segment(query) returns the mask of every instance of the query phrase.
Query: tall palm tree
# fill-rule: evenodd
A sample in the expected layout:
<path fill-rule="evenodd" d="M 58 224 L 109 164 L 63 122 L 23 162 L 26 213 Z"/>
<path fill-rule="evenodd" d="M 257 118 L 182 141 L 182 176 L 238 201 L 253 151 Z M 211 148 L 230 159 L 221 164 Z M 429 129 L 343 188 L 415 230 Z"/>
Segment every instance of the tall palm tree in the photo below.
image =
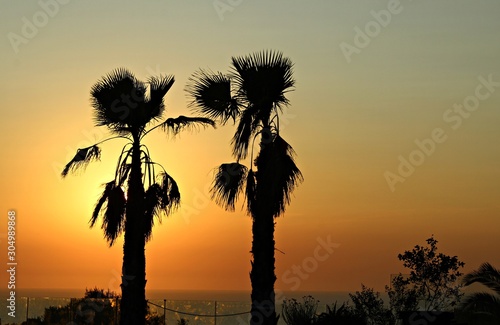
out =
<path fill-rule="evenodd" d="M 217 169 L 211 191 L 212 199 L 227 210 L 233 211 L 240 192 L 245 192 L 246 208 L 252 219 L 252 266 L 250 276 L 252 287 L 251 324 L 277 324 L 274 285 L 276 280 L 275 269 L 275 245 L 274 236 L 275 218 L 283 214 L 295 187 L 303 178 L 293 159 L 294 153 L 293 148 L 280 136 L 279 114 L 284 106 L 289 104 L 286 93 L 292 90 L 295 82 L 292 76 L 292 61 L 279 53 L 271 50 L 245 56 L 232 58 L 232 67 L 229 74 L 200 70 L 191 77 L 186 89 L 193 100 L 191 104 L 195 111 L 209 118 L 218 119 L 223 125 L 231 119 L 237 124 L 236 131 L 231 142 L 233 155 L 236 161 L 222 164 Z M 250 154 L 250 168 L 240 163 Z M 255 140 L 259 140 L 259 149 L 254 157 Z"/>
<path fill-rule="evenodd" d="M 480 318 L 489 323 L 486 324 L 500 324 L 500 269 L 496 269 L 490 263 L 483 263 L 479 268 L 479 269 L 465 275 L 462 280 L 463 284 L 467 286 L 476 283 L 480 283 L 492 290 L 496 294 L 484 293 L 486 292 L 475 293 L 468 297 L 466 299 L 462 304 L 463 311 L 470 312 L 477 318 Z"/>
<path fill-rule="evenodd" d="M 162 214 L 168 215 L 180 204 L 180 193 L 176 182 L 161 165 L 153 161 L 147 147 L 141 142 L 148 133 L 157 128 L 161 128 L 168 133 L 175 135 L 185 127 L 216 125 L 210 118 L 180 116 L 176 118 L 169 118 L 148 129 L 146 127 L 161 119 L 165 109 L 164 98 L 174 82 L 174 76 L 151 77 L 147 82 L 141 82 L 128 70 L 121 68 L 113 71 L 102 78 L 91 88 L 91 101 L 93 109 L 95 125 L 107 127 L 114 136 L 86 148 L 79 149 L 74 157 L 65 167 L 62 173 L 63 177 L 87 165 L 91 161 L 100 159 L 101 151 L 99 145 L 106 141 L 119 138 L 126 141 L 118 160 L 114 179 L 105 184 L 103 193 L 96 205 L 90 220 L 90 227 L 94 226 L 101 214 L 103 234 L 110 246 L 114 244 L 117 238 L 124 232 L 122 279 L 122 292 L 120 324 L 144 325 L 146 312 L 145 287 L 146 283 L 145 270 L 145 244 L 151 237 L 155 218 L 161 218 Z"/>

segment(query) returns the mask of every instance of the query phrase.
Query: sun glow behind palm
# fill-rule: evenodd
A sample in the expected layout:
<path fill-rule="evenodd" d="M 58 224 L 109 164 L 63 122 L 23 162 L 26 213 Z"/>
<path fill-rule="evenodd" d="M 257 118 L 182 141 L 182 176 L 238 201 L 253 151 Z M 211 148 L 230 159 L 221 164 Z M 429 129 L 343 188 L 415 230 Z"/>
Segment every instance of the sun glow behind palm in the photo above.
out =
<path fill-rule="evenodd" d="M 296 162 L 307 179 L 294 192 L 293 200 L 276 231 L 277 248 L 285 252 L 277 261 L 278 285 L 286 291 L 292 285 L 282 281 L 284 273 L 313 254 L 318 238 L 330 237 L 342 246 L 302 282 L 301 290 L 357 290 L 361 281 L 382 291 L 389 274 L 401 271 L 394 254 L 434 233 L 449 250 L 457 253 L 466 263 L 466 273 L 486 260 L 498 266 L 492 258 L 500 245 L 497 178 L 498 174 L 498 89 L 454 131 L 443 119 L 443 113 L 473 94 L 481 76 L 499 79 L 498 3 L 493 1 L 459 1 L 455 7 L 438 2 L 401 1 L 403 11 L 348 63 L 339 46 L 343 41 L 353 44 L 356 26 L 362 30 L 373 18 L 370 12 L 386 9 L 387 2 L 243 2 L 220 19 L 211 1 L 193 7 L 184 2 L 136 2 L 84 3 L 70 1 L 15 53 L 6 36 L 0 46 L 3 54 L 0 103 L 2 139 L 0 206 L 3 212 L 16 207 L 20 218 L 19 249 L 24 264 L 23 287 L 107 287 L 120 271 L 122 239 L 109 249 L 98 223 L 91 231 L 87 225 L 95 204 L 102 193 L 102 184 L 113 179 L 118 156 L 126 140 L 109 141 L 102 146 L 101 161 L 91 163 L 84 172 L 61 181 L 59 173 L 78 150 L 112 135 L 104 127 L 94 128 L 88 91 L 101 76 L 119 66 L 128 67 L 144 83 L 152 76 L 175 74 L 176 80 L 165 100 L 166 118 L 187 115 L 189 102 L 183 89 L 194 71 L 206 67 L 226 72 L 232 55 L 238 57 L 266 48 L 277 48 L 293 59 L 296 90 L 287 94 L 292 107 L 283 111 L 280 134 L 297 152 Z M 153 230 L 153 240 L 148 243 L 148 285 L 160 288 L 194 289 L 233 288 L 249 289 L 251 222 L 238 202 L 234 213 L 226 212 L 209 199 L 214 168 L 225 162 L 233 162 L 230 141 L 234 134 L 230 116 L 226 126 L 196 134 L 186 133 L 172 141 L 162 132 L 151 132 L 144 140 L 154 161 L 160 162 L 178 182 L 184 205 Z M 407 158 L 417 148 L 414 140 L 428 138 L 434 128 L 442 128 L 448 137 L 392 194 L 382 173 L 397 170 L 400 156 Z M 22 35 L 23 16 L 29 20 L 42 9 L 36 1 L 2 4 L 2 36 L 12 32 Z M 301 234 L 291 241 L 288 234 Z M 250 168 L 248 156 L 243 163 Z M 0 234 L 7 228 L 1 223 Z"/>

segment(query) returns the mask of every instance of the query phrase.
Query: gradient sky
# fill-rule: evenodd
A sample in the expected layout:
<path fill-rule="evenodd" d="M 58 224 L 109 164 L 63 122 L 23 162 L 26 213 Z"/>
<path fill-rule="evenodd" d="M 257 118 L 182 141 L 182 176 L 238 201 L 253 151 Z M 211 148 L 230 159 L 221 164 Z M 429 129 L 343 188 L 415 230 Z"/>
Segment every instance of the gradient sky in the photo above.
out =
<path fill-rule="evenodd" d="M 359 290 L 361 283 L 382 291 L 392 273 L 405 272 L 396 256 L 434 234 L 441 251 L 465 261 L 467 272 L 487 261 L 500 268 L 500 41 L 500 1 L 393 1 L 134 1 L 0 1 L 1 40 L 0 119 L 2 158 L 0 162 L 0 261 L 6 262 L 6 221 L 8 209 L 17 210 L 18 287 L 23 288 L 81 288 L 97 286 L 119 291 L 123 241 L 109 249 L 99 228 L 89 229 L 88 221 L 103 184 L 112 179 L 122 141 L 104 143 L 101 162 L 91 164 L 85 172 L 62 180 L 59 173 L 76 151 L 108 136 L 106 129 L 94 127 L 89 97 L 92 84 L 116 67 L 127 67 L 141 80 L 160 73 L 175 74 L 176 82 L 166 98 L 166 118 L 189 113 L 184 87 L 190 75 L 199 68 L 227 71 L 231 57 L 268 49 L 280 50 L 295 63 L 296 90 L 289 96 L 291 104 L 282 120 L 284 138 L 294 147 L 305 181 L 296 191 L 286 214 L 277 220 L 276 247 L 286 254 L 276 253 L 277 288 L 284 290 Z M 185 134 L 174 140 L 159 131 L 145 138 L 155 160 L 163 164 L 180 185 L 183 207 L 154 229 L 153 240 L 147 244 L 147 289 L 249 290 L 251 221 L 242 209 L 230 214 L 209 200 L 208 191 L 214 166 L 232 160 L 229 142 L 235 127 L 228 125 L 217 129 Z M 321 241 L 331 243 L 329 251 L 321 247 Z M 7 283 L 2 272 L 2 288 Z"/>

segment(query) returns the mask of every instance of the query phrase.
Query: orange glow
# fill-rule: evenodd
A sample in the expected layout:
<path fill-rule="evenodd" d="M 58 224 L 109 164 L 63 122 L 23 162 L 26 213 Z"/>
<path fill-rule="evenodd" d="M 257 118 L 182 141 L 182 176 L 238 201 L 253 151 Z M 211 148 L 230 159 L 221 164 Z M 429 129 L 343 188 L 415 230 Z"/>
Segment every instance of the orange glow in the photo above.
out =
<path fill-rule="evenodd" d="M 59 174 L 78 149 L 110 136 L 105 128 L 93 127 L 89 88 L 102 76 L 118 66 L 127 67 L 144 81 L 152 74 L 175 74 L 176 82 L 166 97 L 167 117 L 190 114 L 183 89 L 191 73 L 200 68 L 227 71 L 231 57 L 267 48 L 279 49 L 295 63 L 296 91 L 289 94 L 291 105 L 282 118 L 283 136 L 294 148 L 305 180 L 298 188 L 285 215 L 277 219 L 276 232 L 276 253 L 276 287 L 282 290 L 327 291 L 359 291 L 361 282 L 382 292 L 391 274 L 404 271 L 396 256 L 434 234 L 441 251 L 464 260 L 468 272 L 486 261 L 499 268 L 500 224 L 499 186 L 500 90 L 497 86 L 456 129 L 442 117 L 445 112 L 474 94 L 480 76 L 500 80 L 498 29 L 498 2 L 483 5 L 467 4 L 451 19 L 447 9 L 436 3 L 407 3 L 403 12 L 348 64 L 338 44 L 353 41 L 355 26 L 364 26 L 376 4 L 340 4 L 333 2 L 274 5 L 245 2 L 220 19 L 210 2 L 195 8 L 182 3 L 125 3 L 120 11 L 112 7 L 70 2 L 15 54 L 7 38 L 0 46 L 3 54 L 0 84 L 1 129 L 0 194 L 0 261 L 6 263 L 6 216 L 9 209 L 17 210 L 18 287 L 22 288 L 81 288 L 97 286 L 119 291 L 122 256 L 122 239 L 109 249 L 99 225 L 89 230 L 89 219 L 104 184 L 112 179 L 123 140 L 110 141 L 102 145 L 102 162 L 91 163 L 85 172 L 62 179 Z M 162 164 L 179 183 L 183 207 L 155 227 L 152 241 L 147 244 L 147 288 L 190 290 L 249 290 L 251 221 L 239 204 L 235 213 L 226 212 L 211 201 L 208 193 L 214 166 L 232 160 L 230 141 L 236 126 L 230 124 L 216 128 L 184 133 L 174 140 L 157 130 L 144 139 L 154 160 Z M 417 147 L 414 141 L 429 137 L 435 128 L 442 128 L 449 137 L 392 191 L 383 173 L 398 173 L 400 155 L 406 159 Z M 3 21 L 2 34 L 21 33 L 23 15 L 29 17 L 39 9 L 36 4 L 15 3 Z M 330 252 L 317 249 L 319 242 L 329 240 L 338 245 Z M 315 252 L 324 257 L 314 263 Z"/>

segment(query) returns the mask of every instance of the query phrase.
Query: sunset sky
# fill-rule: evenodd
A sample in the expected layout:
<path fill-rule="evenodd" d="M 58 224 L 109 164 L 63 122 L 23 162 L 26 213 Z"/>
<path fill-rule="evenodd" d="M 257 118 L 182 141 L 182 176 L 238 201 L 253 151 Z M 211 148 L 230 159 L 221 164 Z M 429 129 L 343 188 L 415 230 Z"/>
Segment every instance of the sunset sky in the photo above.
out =
<path fill-rule="evenodd" d="M 471 271 L 486 261 L 500 268 L 500 3 L 493 0 L 311 1 L 91 1 L 45 0 L 37 1 L 1 1 L 0 119 L 2 158 L 0 162 L 0 261 L 5 265 L 7 254 L 6 231 L 8 210 L 17 212 L 18 288 L 81 288 L 97 286 L 119 291 L 123 240 L 109 248 L 99 226 L 89 230 L 89 218 L 105 182 L 111 181 L 123 140 L 103 143 L 101 162 L 92 163 L 84 172 L 61 179 L 60 172 L 78 149 L 110 136 L 105 128 L 94 127 L 89 92 L 93 84 L 116 67 L 129 68 L 141 81 L 158 74 L 175 74 L 176 82 L 166 97 L 166 118 L 190 114 L 185 88 L 188 77 L 200 67 L 227 72 L 231 57 L 268 49 L 281 51 L 294 62 L 295 91 L 289 94 L 291 104 L 281 119 L 283 137 L 294 147 L 305 181 L 299 186 L 285 215 L 277 220 L 276 233 L 276 257 L 277 289 L 291 291 L 358 291 L 362 283 L 382 292 L 392 273 L 405 272 L 396 255 L 434 235 L 441 251 L 465 261 L 464 271 Z M 210 200 L 208 190 L 216 165 L 231 161 L 230 140 L 236 127 L 229 125 L 183 134 L 173 140 L 159 130 L 151 133 L 145 140 L 154 160 L 162 164 L 181 186 L 182 208 L 155 227 L 152 241 L 147 244 L 147 289 L 250 290 L 251 221 L 239 204 L 235 212 L 226 212 Z M 2 271 L 0 287 L 6 287 L 6 274 Z"/>

